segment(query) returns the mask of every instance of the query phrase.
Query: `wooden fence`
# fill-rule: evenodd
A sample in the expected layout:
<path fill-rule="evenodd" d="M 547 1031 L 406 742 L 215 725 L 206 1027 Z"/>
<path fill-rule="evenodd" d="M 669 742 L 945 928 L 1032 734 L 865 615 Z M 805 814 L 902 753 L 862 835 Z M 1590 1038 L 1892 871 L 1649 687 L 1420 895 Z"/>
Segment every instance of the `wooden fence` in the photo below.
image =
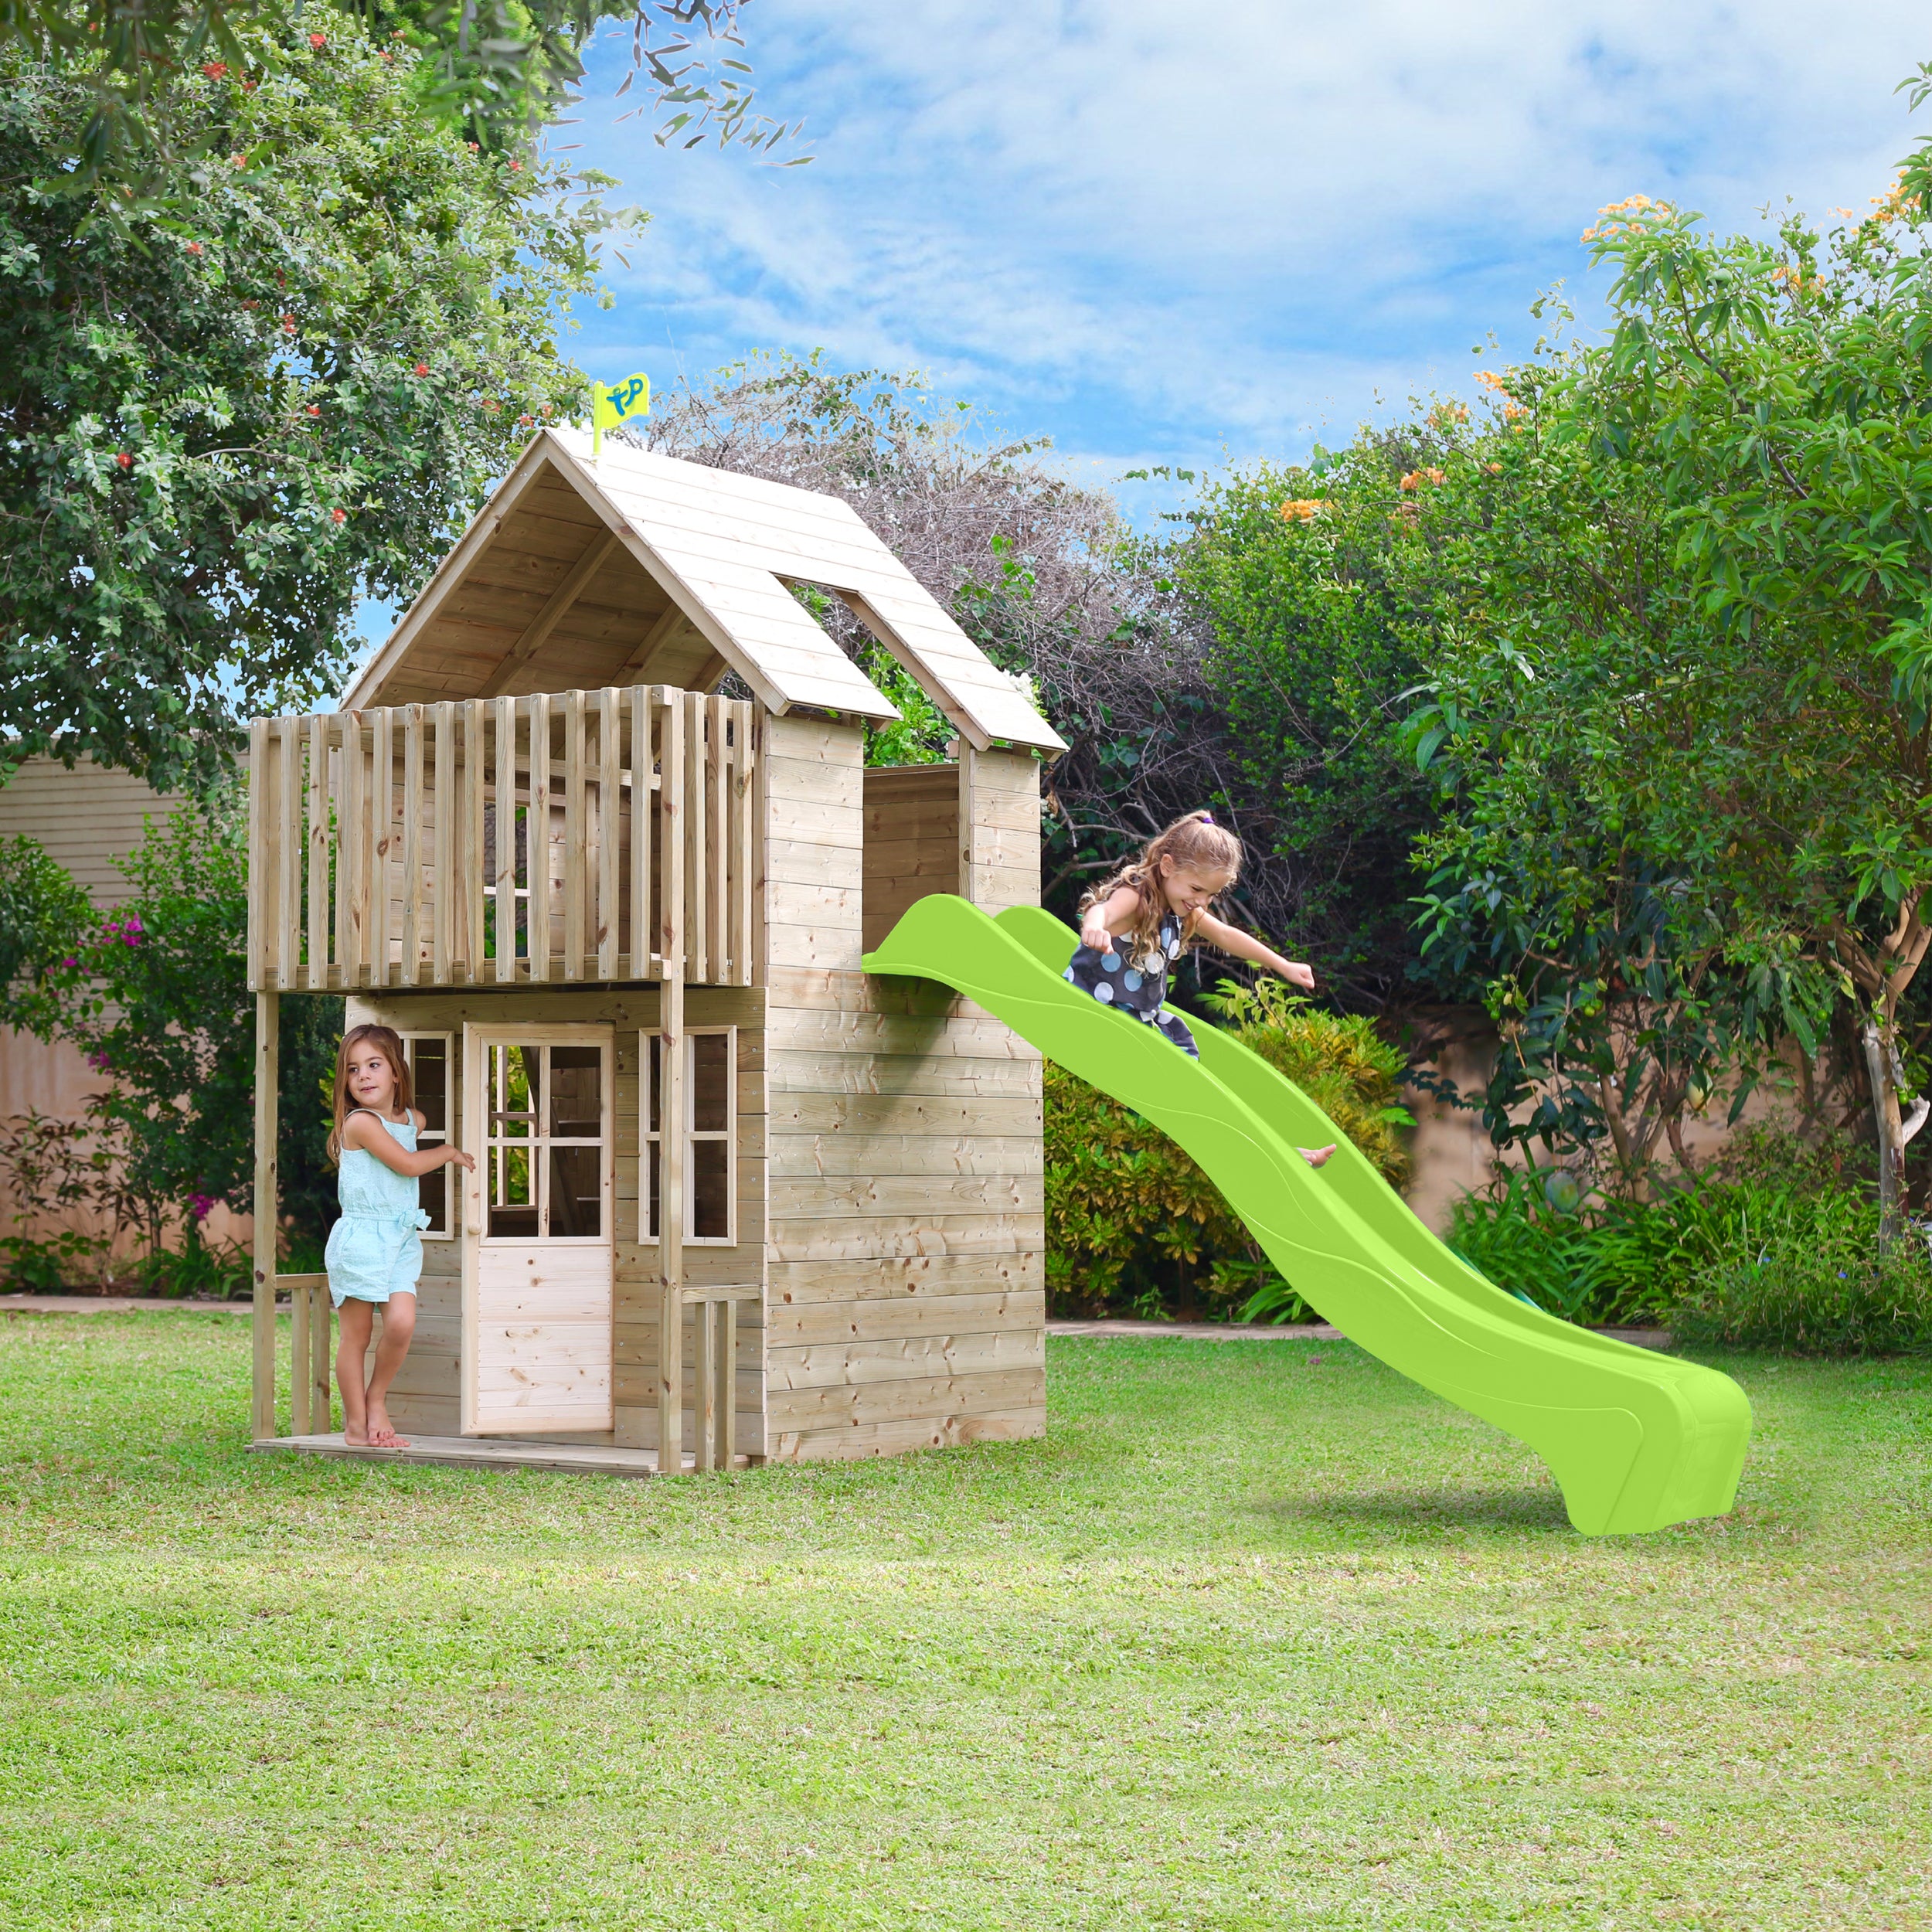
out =
<path fill-rule="evenodd" d="M 252 726 L 249 896 L 250 985 L 257 991 L 315 992 L 376 987 L 652 980 L 744 985 L 753 982 L 755 706 L 661 685 L 485 699 L 257 721 Z"/>

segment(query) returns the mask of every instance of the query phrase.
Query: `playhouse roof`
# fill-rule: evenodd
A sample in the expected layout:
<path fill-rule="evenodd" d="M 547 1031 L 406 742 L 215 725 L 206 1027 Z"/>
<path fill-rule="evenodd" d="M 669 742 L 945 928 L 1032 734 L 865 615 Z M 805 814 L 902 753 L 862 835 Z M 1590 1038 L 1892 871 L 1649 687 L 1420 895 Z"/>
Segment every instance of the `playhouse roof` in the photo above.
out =
<path fill-rule="evenodd" d="M 619 684 L 664 682 L 705 689 L 730 667 L 774 713 L 805 708 L 883 719 L 898 712 L 791 594 L 789 583 L 814 583 L 839 594 L 973 747 L 1003 742 L 1055 752 L 1065 747 L 1018 682 L 994 665 L 847 504 L 837 498 L 658 454 L 607 438 L 594 462 L 587 431 L 542 430 L 374 658 L 343 694 L 344 709 Z"/>

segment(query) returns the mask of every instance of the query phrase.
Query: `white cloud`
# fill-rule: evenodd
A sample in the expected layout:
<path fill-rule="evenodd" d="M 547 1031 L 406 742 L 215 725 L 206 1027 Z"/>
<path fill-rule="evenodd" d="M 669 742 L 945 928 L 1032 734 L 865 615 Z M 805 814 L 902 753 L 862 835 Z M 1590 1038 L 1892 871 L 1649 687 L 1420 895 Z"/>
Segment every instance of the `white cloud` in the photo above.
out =
<path fill-rule="evenodd" d="M 825 348 L 839 363 L 922 366 L 937 384 L 985 401 L 1015 430 L 1046 427 L 1087 450 L 1164 448 L 1182 460 L 1301 446 L 1315 421 L 1348 423 L 1383 393 L 1465 379 L 1470 345 L 1493 327 L 1514 347 L 1529 339 L 1525 306 L 1540 285 L 1583 270 L 1574 237 L 1601 203 L 1640 189 L 1689 202 L 1728 223 L 1788 191 L 1815 208 L 1877 193 L 1913 133 L 1890 88 L 1929 48 L 1917 9 L 1879 3 L 1829 15 L 1781 0 L 1749 9 L 1682 0 L 1553 7 L 1512 0 L 1456 6 L 1391 0 L 1342 7 L 1234 0 L 1211 10 L 1151 0 L 1064 0 L 1058 5 L 990 9 L 973 0 L 793 0 L 747 14 L 760 84 L 775 111 L 807 114 L 818 158 L 811 167 L 774 171 L 709 152 L 665 155 L 636 121 L 611 126 L 616 53 L 587 111 L 588 154 L 620 175 L 657 217 L 611 318 L 586 315 L 587 350 L 600 369 L 621 339 L 662 368 L 668 339 L 694 375 L 749 347 Z"/>

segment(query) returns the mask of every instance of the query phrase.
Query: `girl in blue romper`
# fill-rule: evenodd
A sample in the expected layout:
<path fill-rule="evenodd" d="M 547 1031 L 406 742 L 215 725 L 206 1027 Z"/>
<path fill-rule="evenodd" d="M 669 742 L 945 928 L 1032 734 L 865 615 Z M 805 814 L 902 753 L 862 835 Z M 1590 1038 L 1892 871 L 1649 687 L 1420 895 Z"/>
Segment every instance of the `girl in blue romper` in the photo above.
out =
<path fill-rule="evenodd" d="M 474 1170 L 474 1156 L 447 1145 L 418 1150 L 416 1138 L 424 1117 L 413 1108 L 410 1076 L 401 1039 L 391 1028 L 363 1024 L 345 1035 L 338 1056 L 329 1153 L 338 1162 L 341 1216 L 329 1234 L 325 1259 L 341 1338 L 335 1364 L 348 1444 L 376 1447 L 406 1448 L 389 1422 L 385 1398 L 413 1339 L 422 1254 L 420 1231 L 430 1220 L 420 1206 L 420 1177 L 450 1163 Z M 364 1377 L 376 1307 L 383 1310 L 380 1340 Z"/>
<path fill-rule="evenodd" d="M 1169 969 L 1185 948 L 1202 940 L 1226 954 L 1253 961 L 1310 992 L 1315 981 L 1308 964 L 1288 961 L 1252 936 L 1213 917 L 1207 908 L 1236 882 L 1242 856 L 1240 842 L 1204 812 L 1195 812 L 1168 826 L 1145 847 L 1140 858 L 1090 893 L 1082 907 L 1081 941 L 1063 976 L 1070 983 L 1155 1029 L 1189 1056 L 1199 1058 L 1192 1035 L 1179 1015 L 1163 1010 Z M 1318 1149 L 1299 1149 L 1311 1165 L 1321 1166 L 1335 1151 L 1332 1144 Z"/>

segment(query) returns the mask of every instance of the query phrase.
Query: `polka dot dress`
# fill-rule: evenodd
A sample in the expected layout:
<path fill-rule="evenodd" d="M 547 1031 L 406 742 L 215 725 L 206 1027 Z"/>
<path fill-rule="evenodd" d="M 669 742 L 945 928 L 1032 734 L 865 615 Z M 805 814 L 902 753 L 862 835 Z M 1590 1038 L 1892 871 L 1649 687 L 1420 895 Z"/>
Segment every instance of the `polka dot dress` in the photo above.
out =
<path fill-rule="evenodd" d="M 1152 1026 L 1190 1056 L 1199 1059 L 1198 1050 L 1186 1024 L 1176 1015 L 1162 1012 L 1169 968 L 1182 951 L 1182 924 L 1177 915 L 1165 913 L 1154 945 L 1136 957 L 1123 949 L 1134 943 L 1130 935 L 1117 938 L 1116 949 L 1103 953 L 1083 944 L 1077 947 L 1063 978 L 1103 1003 L 1111 1005 Z"/>

